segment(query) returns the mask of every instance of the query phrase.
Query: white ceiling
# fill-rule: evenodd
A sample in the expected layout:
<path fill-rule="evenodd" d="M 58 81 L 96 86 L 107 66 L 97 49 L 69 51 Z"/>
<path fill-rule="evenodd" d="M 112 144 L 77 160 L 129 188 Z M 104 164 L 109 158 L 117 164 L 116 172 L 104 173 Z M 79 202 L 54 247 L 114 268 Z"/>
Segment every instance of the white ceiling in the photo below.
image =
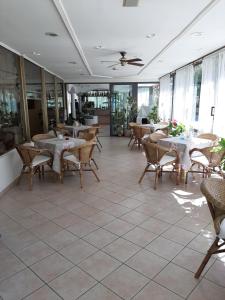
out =
<path fill-rule="evenodd" d="M 225 23 L 224 13 L 225 9 L 225 0 L 169 0 L 139 0 L 139 7 L 122 7 L 123 0 L 13 0 L 0 0 L 0 42 L 4 44 L 56 74 L 68 82 L 84 82 L 157 81 L 159 77 L 197 58 L 225 45 L 225 37 L 224 33 Z M 124 67 L 108 68 L 112 63 L 102 63 L 101 61 L 114 61 L 119 59 L 121 50 L 127 51 L 127 58 L 141 57 L 145 66 L 141 68 L 127 65 Z M 58 34 L 56 38 L 46 36 L 44 32 L 54 32 Z M 202 32 L 201 36 L 193 36 L 193 32 Z M 154 38 L 146 38 L 146 35 L 155 34 Z M 33 56 L 34 51 L 39 52 L 41 56 Z M 67 63 L 75 60 L 75 65 Z M 96 49 L 100 44 L 103 49 Z"/>

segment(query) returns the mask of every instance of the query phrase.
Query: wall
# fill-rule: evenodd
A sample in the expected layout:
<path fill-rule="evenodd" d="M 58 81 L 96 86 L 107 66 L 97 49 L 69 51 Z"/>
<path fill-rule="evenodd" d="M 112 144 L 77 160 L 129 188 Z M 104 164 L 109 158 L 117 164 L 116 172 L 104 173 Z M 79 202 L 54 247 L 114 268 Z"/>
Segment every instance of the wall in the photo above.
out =
<path fill-rule="evenodd" d="M 22 163 L 20 158 L 16 150 L 14 149 L 0 156 L 0 193 L 4 191 L 9 185 L 13 183 L 14 180 L 19 176 L 21 168 L 22 168 Z"/>

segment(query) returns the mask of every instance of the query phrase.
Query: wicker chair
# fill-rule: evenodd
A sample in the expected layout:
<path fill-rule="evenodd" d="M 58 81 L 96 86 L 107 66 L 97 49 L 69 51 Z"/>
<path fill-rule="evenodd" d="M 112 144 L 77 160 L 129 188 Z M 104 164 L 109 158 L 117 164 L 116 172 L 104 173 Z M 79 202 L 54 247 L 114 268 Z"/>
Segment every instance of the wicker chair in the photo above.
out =
<path fill-rule="evenodd" d="M 142 144 L 142 140 L 144 136 L 144 135 L 149 133 L 149 129 L 147 128 L 145 128 L 137 125 L 133 127 L 134 142 L 133 143 L 131 147 L 132 150 L 135 144 L 136 146 L 137 144 L 138 148 L 139 150 Z"/>
<path fill-rule="evenodd" d="M 87 130 L 79 131 L 79 133 L 78 138 L 83 139 L 84 139 L 88 142 L 92 142 L 95 146 L 96 144 L 96 138 L 93 133 L 89 133 L 89 132 L 88 128 Z M 92 157 L 91 159 L 93 162 L 96 168 L 97 170 L 98 168 L 98 166 L 94 158 Z"/>
<path fill-rule="evenodd" d="M 144 176 L 147 172 L 155 172 L 154 190 L 155 189 L 156 189 L 158 178 L 158 177 L 162 175 L 162 172 L 168 172 L 172 173 L 172 172 L 176 173 L 176 184 L 179 184 L 180 169 L 179 166 L 179 156 L 176 150 L 169 150 L 156 144 L 148 142 L 149 141 L 143 141 L 143 146 L 145 151 L 147 162 L 147 164 L 142 175 L 141 176 L 139 180 L 139 184 L 140 184 Z M 171 171 L 167 170 L 163 170 L 164 167 L 170 165 L 174 168 Z M 153 170 L 148 168 L 153 167 Z"/>
<path fill-rule="evenodd" d="M 32 138 L 33 143 L 34 142 L 46 139 L 50 139 L 55 137 L 51 134 L 36 134 L 38 135 L 34 135 Z"/>
<path fill-rule="evenodd" d="M 65 125 L 62 123 L 57 123 L 56 127 L 55 131 L 56 129 L 56 132 L 60 133 L 60 134 L 68 136 L 72 136 L 72 135 L 69 130 L 65 129 Z"/>
<path fill-rule="evenodd" d="M 203 178 L 206 177 L 210 177 L 211 173 L 215 172 L 219 174 L 221 174 L 221 163 L 223 159 L 225 156 L 225 150 L 223 150 L 217 153 L 213 152 L 212 151 L 213 147 L 206 147 L 201 149 L 199 148 L 193 148 L 193 149 L 189 151 L 189 154 L 191 162 L 191 166 L 186 175 L 185 183 L 187 184 L 188 180 L 188 174 L 191 173 L 198 173 L 203 174 Z M 198 168 L 194 170 L 193 169 L 194 166 L 198 166 Z M 198 157 L 193 155 L 197 153 Z"/>
<path fill-rule="evenodd" d="M 17 145 L 16 148 L 21 159 L 23 163 L 23 165 L 20 176 L 19 177 L 17 183 L 19 184 L 21 178 L 23 174 L 28 174 L 29 176 L 29 187 L 30 191 L 32 189 L 33 177 L 38 171 L 40 179 L 41 175 L 41 171 L 44 178 L 44 166 L 47 165 L 52 168 L 53 157 L 51 153 L 47 150 L 43 149 L 38 149 L 34 147 L 30 146 L 21 145 Z"/>
<path fill-rule="evenodd" d="M 198 138 L 207 139 L 213 141 L 215 145 L 219 140 L 219 137 L 217 135 L 210 133 L 202 133 L 204 134 L 200 134 L 199 133 Z"/>
<path fill-rule="evenodd" d="M 158 131 L 163 133 L 168 136 L 169 134 L 169 130 L 168 126 L 164 126 L 166 127 L 159 128 L 155 130 L 155 132 L 159 132 Z"/>
<path fill-rule="evenodd" d="M 162 132 L 155 132 L 145 137 L 144 139 L 149 142 L 153 143 L 157 143 L 160 139 L 167 138 L 168 136 Z"/>
<path fill-rule="evenodd" d="M 225 246 L 225 182 L 223 179 L 213 178 L 208 178 L 203 181 L 201 185 L 201 190 L 203 194 L 206 198 L 207 202 L 213 221 L 216 234 L 216 237 L 213 243 L 209 249 L 207 253 L 200 266 L 195 274 L 195 278 L 199 278 L 204 268 L 213 254 L 221 253 L 225 252 L 224 248 L 222 249 L 223 246 Z M 221 238 L 222 242 L 219 242 Z"/>
<path fill-rule="evenodd" d="M 96 123 L 97 124 L 93 124 L 92 126 L 97 128 L 96 135 L 97 144 L 99 144 L 99 145 L 102 149 L 102 145 L 99 139 L 99 132 L 101 127 L 100 124 Z"/>
<path fill-rule="evenodd" d="M 93 173 L 99 183 L 100 180 L 91 165 L 92 159 L 92 155 L 95 144 L 86 142 L 88 143 L 86 143 L 82 145 L 81 146 L 68 149 L 64 149 L 61 154 L 61 176 L 60 176 L 62 184 L 65 171 L 79 171 L 80 179 L 80 187 L 83 188 L 83 172 L 86 171 L 90 171 Z M 71 169 L 70 170 L 69 165 L 71 165 L 75 166 L 75 169 Z M 65 152 L 70 155 L 68 155 L 64 156 Z M 88 166 L 90 168 L 85 168 Z"/>
<path fill-rule="evenodd" d="M 137 126 L 137 123 L 133 122 L 130 122 L 128 125 L 129 129 L 131 130 L 131 134 L 130 139 L 128 144 L 128 148 L 129 147 L 134 138 L 134 131 L 133 133 L 134 129 L 133 131 L 134 126 Z"/>

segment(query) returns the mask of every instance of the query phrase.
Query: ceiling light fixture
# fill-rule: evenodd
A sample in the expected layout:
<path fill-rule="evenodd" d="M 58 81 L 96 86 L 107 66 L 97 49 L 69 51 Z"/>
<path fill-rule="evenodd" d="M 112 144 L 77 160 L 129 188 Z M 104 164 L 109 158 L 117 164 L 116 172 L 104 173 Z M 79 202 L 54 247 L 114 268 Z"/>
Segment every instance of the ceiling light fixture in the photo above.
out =
<path fill-rule="evenodd" d="M 190 36 L 199 37 L 203 35 L 203 32 L 194 32 L 190 34 L 192 35 Z"/>
<path fill-rule="evenodd" d="M 126 7 L 137 7 L 139 2 L 139 0 L 123 0 L 123 6 Z"/>
<path fill-rule="evenodd" d="M 56 37 L 59 35 L 57 33 L 51 32 L 45 32 L 45 35 L 48 36 L 52 37 Z"/>
<path fill-rule="evenodd" d="M 36 56 L 40 56 L 41 54 L 39 52 L 33 51 L 32 54 Z"/>
<path fill-rule="evenodd" d="M 152 33 L 147 35 L 146 34 L 146 38 L 150 39 L 156 36 L 156 34 L 154 33 Z"/>

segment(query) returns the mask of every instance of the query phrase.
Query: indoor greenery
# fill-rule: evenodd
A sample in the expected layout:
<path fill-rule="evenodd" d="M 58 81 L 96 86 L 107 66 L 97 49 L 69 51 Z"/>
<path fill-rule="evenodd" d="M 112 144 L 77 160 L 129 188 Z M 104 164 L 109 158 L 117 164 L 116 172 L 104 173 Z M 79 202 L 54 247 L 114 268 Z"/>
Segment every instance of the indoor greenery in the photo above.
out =
<path fill-rule="evenodd" d="M 175 120 L 171 121 L 170 121 L 168 128 L 169 128 L 169 134 L 175 137 L 175 136 L 179 136 L 181 134 L 185 131 L 185 125 L 181 123 L 177 123 L 177 121 Z"/>
<path fill-rule="evenodd" d="M 156 123 L 160 122 L 160 118 L 158 116 L 158 108 L 156 104 L 155 106 L 153 106 L 148 116 L 149 121 L 155 124 L 158 124 Z"/>
<path fill-rule="evenodd" d="M 225 138 L 221 138 L 218 143 L 218 145 L 213 148 L 212 152 L 213 152 L 217 153 L 225 150 Z M 224 172 L 225 170 L 225 156 L 221 162 L 221 166 Z"/>

